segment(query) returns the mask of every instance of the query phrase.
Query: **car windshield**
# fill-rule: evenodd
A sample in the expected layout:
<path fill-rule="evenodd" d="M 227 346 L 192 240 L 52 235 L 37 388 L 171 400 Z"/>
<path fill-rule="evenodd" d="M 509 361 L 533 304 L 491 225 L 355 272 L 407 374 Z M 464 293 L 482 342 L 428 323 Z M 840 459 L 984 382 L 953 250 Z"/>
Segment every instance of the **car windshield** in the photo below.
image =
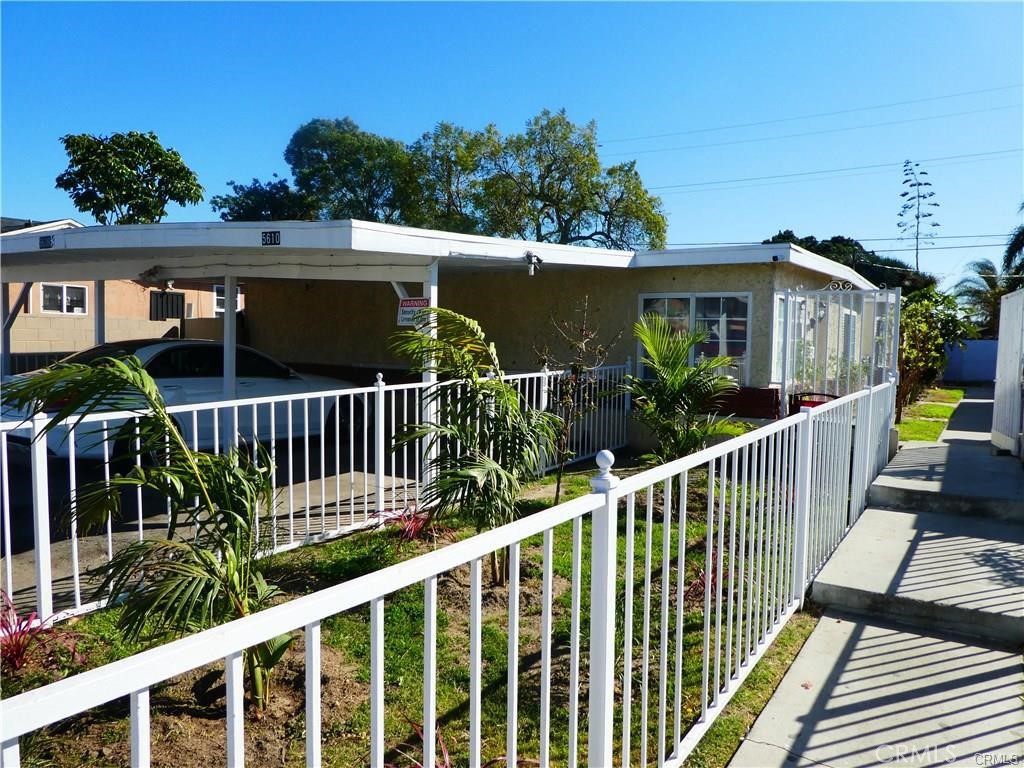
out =
<path fill-rule="evenodd" d="M 64 358 L 59 362 L 91 365 L 101 358 L 124 358 L 136 354 L 139 349 L 152 345 L 153 341 L 142 340 L 136 341 L 111 342 L 74 353 Z"/>

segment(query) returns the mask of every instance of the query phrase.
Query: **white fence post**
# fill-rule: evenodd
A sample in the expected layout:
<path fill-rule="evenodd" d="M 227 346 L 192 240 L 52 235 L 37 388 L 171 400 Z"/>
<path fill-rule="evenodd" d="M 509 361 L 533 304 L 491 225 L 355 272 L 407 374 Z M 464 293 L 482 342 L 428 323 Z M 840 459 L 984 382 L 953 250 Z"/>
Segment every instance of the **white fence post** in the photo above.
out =
<path fill-rule="evenodd" d="M 380 516 L 384 511 L 385 491 L 384 474 L 385 452 L 385 399 L 386 395 L 383 374 L 379 371 L 376 375 L 375 418 L 374 443 L 375 471 L 375 510 Z"/>
<path fill-rule="evenodd" d="M 30 455 L 31 463 L 33 518 L 34 524 L 37 610 L 40 620 L 47 622 L 53 611 L 49 505 L 47 440 L 43 430 L 47 422 L 45 414 L 39 413 L 32 418 L 32 439 Z"/>
<path fill-rule="evenodd" d="M 20 759 L 19 738 L 15 737 L 0 744 L 0 768 L 19 768 L 20 764 Z"/>
<path fill-rule="evenodd" d="M 591 591 L 588 742 L 588 764 L 592 766 L 611 766 L 614 733 L 613 721 L 615 681 L 614 676 L 616 656 L 615 641 L 617 515 L 618 499 L 615 489 L 619 481 L 610 471 L 615 457 L 610 451 L 601 450 L 595 459 L 600 471 L 591 481 L 592 492 L 605 494 L 605 503 L 592 514 Z"/>
<path fill-rule="evenodd" d="M 542 376 L 539 395 L 538 410 L 545 413 L 548 410 L 549 400 L 549 387 L 550 371 L 546 362 L 541 369 Z"/>
<path fill-rule="evenodd" d="M 808 566 L 808 545 L 809 541 L 813 430 L 812 409 L 804 405 L 800 413 L 806 418 L 798 425 L 797 494 L 794 570 L 793 579 L 795 592 L 793 596 L 798 602 L 798 608 L 803 608 Z"/>
<path fill-rule="evenodd" d="M 634 375 L 634 371 L 633 360 L 631 356 L 628 356 L 626 360 L 623 378 L 625 378 Z M 631 410 L 631 395 L 628 390 L 624 392 L 624 410 L 627 417 Z"/>
<path fill-rule="evenodd" d="M 848 524 L 852 526 L 863 511 L 867 496 L 867 489 L 871 482 L 870 469 L 872 463 L 871 450 L 873 428 L 872 423 L 874 399 L 871 387 L 857 402 L 857 415 L 855 429 L 853 465 L 852 475 L 853 481 L 849 504 Z"/>

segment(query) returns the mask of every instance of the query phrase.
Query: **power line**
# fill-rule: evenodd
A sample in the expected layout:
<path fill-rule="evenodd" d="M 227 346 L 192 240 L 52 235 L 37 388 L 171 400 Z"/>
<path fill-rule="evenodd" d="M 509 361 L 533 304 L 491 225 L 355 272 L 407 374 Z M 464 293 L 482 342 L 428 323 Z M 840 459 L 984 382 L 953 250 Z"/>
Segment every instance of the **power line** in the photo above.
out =
<path fill-rule="evenodd" d="M 648 149 L 629 152 L 606 153 L 605 157 L 629 156 L 686 150 L 718 147 L 777 140 L 851 131 L 856 130 L 927 121 L 932 120 L 971 115 L 1019 108 L 1021 104 L 1012 104 L 1003 106 L 923 117 L 913 118 L 854 126 L 850 126 L 774 136 L 732 140 L 723 142 Z"/>
<path fill-rule="evenodd" d="M 903 166 L 903 160 L 889 162 L 839 168 L 827 169 L 752 177 L 663 185 L 649 187 L 650 190 L 659 190 L 695 187 L 709 185 L 724 184 L 808 176 L 830 173 L 836 173 L 848 171 Z M 975 158 L 1022 152 L 1022 147 L 1003 150 L 928 158 L 923 158 L 918 162 L 931 162 L 967 158 Z"/>
<path fill-rule="evenodd" d="M 962 96 L 1003 91 L 1022 88 L 1021 84 L 961 92 L 944 95 L 834 111 L 817 113 L 723 126 L 711 127 L 633 137 L 610 139 L 600 142 L 599 146 L 612 143 L 618 143 L 696 134 L 781 123 L 881 109 L 912 104 L 923 103 L 954 98 Z"/>

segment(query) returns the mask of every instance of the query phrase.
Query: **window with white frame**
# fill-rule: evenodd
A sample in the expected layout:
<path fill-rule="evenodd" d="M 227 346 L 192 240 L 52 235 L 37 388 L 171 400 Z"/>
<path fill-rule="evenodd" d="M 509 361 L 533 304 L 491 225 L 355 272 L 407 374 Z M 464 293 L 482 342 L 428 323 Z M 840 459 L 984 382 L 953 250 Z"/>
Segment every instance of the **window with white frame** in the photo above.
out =
<path fill-rule="evenodd" d="M 223 314 L 225 306 L 225 288 L 223 284 L 214 286 L 214 312 L 217 314 Z M 236 310 L 241 308 L 241 290 L 240 286 L 236 286 Z"/>
<path fill-rule="evenodd" d="M 749 293 L 735 294 L 668 293 L 662 294 L 641 294 L 640 299 L 640 315 L 651 313 L 662 315 L 675 330 L 685 331 L 702 329 L 708 332 L 708 340 L 694 348 L 691 358 L 691 364 L 698 358 L 729 356 L 735 359 L 736 368 L 728 371 L 742 384 L 748 383 L 748 362 L 751 298 Z"/>
<path fill-rule="evenodd" d="M 87 314 L 87 289 L 83 286 L 44 283 L 40 285 L 41 299 L 41 308 L 43 312 L 66 314 Z"/>

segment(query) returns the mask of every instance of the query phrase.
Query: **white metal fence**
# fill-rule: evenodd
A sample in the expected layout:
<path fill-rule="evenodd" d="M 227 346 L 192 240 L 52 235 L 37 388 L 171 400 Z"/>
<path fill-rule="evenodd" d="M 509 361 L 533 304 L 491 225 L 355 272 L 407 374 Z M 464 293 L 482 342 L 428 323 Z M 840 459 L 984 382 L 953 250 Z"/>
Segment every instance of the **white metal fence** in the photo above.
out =
<path fill-rule="evenodd" d="M 429 386 L 445 397 L 459 384 L 442 382 L 387 385 L 379 374 L 376 386 L 301 394 L 171 406 L 167 409 L 192 448 L 219 452 L 229 444 L 258 458 L 257 446 L 264 446 L 274 469 L 272 475 L 274 508 L 268 512 L 272 550 L 278 552 L 351 532 L 418 504 L 424 469 L 424 447 L 421 440 L 396 446 L 397 435 L 430 417 Z M 47 440 L 33 440 L 47 421 L 42 415 L 33 423 L 0 421 L 0 584 L 21 611 L 34 610 L 42 617 L 59 619 L 94 609 L 103 603 L 90 572 L 131 541 L 164 536 L 171 516 L 167 500 L 143 489 L 122 496 L 122 520 L 109 521 L 105 530 L 84 535 L 70 511 L 78 488 L 89 482 L 109 482 L 113 473 L 125 470 L 113 458 L 125 452 L 113 439 L 125 422 L 139 419 L 136 412 L 108 412 L 87 415 L 72 429 L 55 430 Z M 593 405 L 575 425 L 571 447 L 577 460 L 594 456 L 601 447 L 619 448 L 627 442 L 628 397 L 619 390 L 629 366 L 601 367 L 586 379 L 586 396 Z M 530 406 L 559 411 L 566 371 L 544 371 L 505 377 Z M 160 456 L 138 457 L 135 462 L 160 461 Z"/>
<path fill-rule="evenodd" d="M 1022 435 L 1024 431 L 1024 288 L 1002 297 L 1001 306 L 993 412 L 992 441 L 996 447 L 1017 456 L 1023 456 Z"/>
<path fill-rule="evenodd" d="M 242 658 L 245 649 L 286 632 L 304 632 L 306 766 L 320 766 L 323 746 L 320 676 L 321 622 L 333 615 L 369 607 L 369 732 L 366 763 L 381 768 L 390 749 L 385 730 L 385 604 L 403 589 L 423 589 L 422 765 L 433 768 L 438 717 L 438 614 L 465 616 L 468 636 L 465 753 L 454 760 L 476 768 L 497 757 L 514 766 L 520 756 L 538 760 L 540 765 L 680 765 L 802 602 L 807 584 L 861 512 L 867 488 L 885 462 L 893 385 L 889 382 L 800 413 L 714 447 L 621 480 L 611 474 L 612 454 L 601 452 L 591 494 L 415 558 L 230 623 L 0 702 L 3 768 L 19 766 L 19 737 L 119 698 L 129 697 L 132 766 L 150 764 L 150 689 L 195 668 L 223 662 L 226 682 L 225 739 L 229 766 L 245 764 Z M 504 686 L 482 689 L 483 561 L 495 552 L 507 552 L 509 581 L 503 635 L 508 650 Z M 522 631 L 527 622 L 539 639 L 539 696 L 522 696 Z M 468 567 L 470 587 L 466 603 L 440 603 L 438 578 Z M 554 602 L 555 540 L 569 543 L 568 601 Z M 500 734 L 483 732 L 483 705 L 504 707 Z M 568 655 L 552 654 L 556 620 L 568 625 Z M 540 595 L 538 611 L 522 610 L 525 587 Z M 687 657 L 686 649 L 695 622 L 700 628 L 699 653 Z M 524 553 L 540 561 L 522 569 Z M 523 753 L 525 732 L 536 734 Z M 551 685 L 556 671 L 567 687 Z"/>
<path fill-rule="evenodd" d="M 882 383 L 897 375 L 897 366 L 900 289 L 860 290 L 840 290 L 788 291 L 776 293 L 774 369 L 772 379 L 781 383 L 782 407 L 786 411 L 790 394 L 807 393 L 840 396 Z"/>

